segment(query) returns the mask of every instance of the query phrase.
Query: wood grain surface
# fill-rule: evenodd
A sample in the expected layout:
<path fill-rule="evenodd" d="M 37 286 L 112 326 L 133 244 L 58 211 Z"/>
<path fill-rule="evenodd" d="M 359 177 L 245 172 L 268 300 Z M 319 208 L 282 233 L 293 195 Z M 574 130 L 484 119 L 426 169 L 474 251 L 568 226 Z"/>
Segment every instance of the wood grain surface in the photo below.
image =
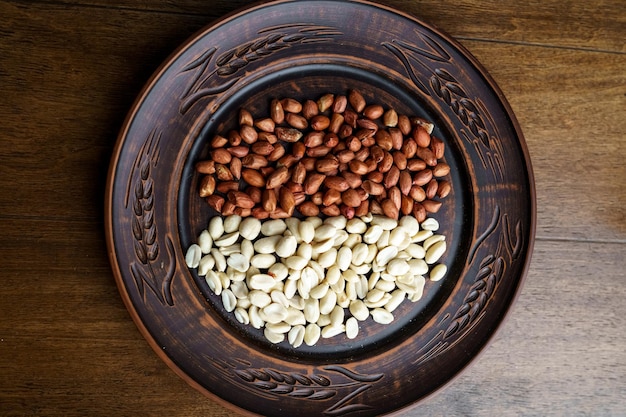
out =
<path fill-rule="evenodd" d="M 0 0 L 0 261 L 0 416 L 128 416 L 132 415 L 229 416 L 233 413 L 190 388 L 155 355 L 131 320 L 118 293 L 108 261 L 103 228 L 104 186 L 111 153 L 119 130 L 132 102 L 155 69 L 180 43 L 213 20 L 248 3 L 241 1 L 153 1 L 128 0 L 34 1 Z M 460 378 L 403 416 L 626 416 L 626 315 L 621 311 L 626 295 L 626 5 L 622 0 L 478 1 L 388 1 L 384 3 L 413 14 L 456 37 L 485 66 L 506 95 L 524 131 L 535 170 L 538 214 L 537 237 L 532 264 L 523 290 L 508 319 L 491 344 Z"/>

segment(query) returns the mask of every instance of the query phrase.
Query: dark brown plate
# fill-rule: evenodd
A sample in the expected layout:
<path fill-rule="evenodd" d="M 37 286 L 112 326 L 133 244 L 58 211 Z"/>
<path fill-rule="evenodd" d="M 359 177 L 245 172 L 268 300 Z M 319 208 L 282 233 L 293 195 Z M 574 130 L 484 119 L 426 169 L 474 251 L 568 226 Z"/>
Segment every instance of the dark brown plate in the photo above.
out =
<path fill-rule="evenodd" d="M 450 37 L 406 14 L 368 2 L 311 1 L 305 2 L 280 1 L 256 5 L 218 21 L 185 43 L 154 75 L 129 114 L 114 152 L 107 189 L 106 227 L 111 263 L 122 296 L 137 326 L 160 357 L 178 374 L 197 389 L 242 413 L 272 416 L 313 415 L 382 415 L 413 405 L 451 380 L 483 349 L 501 323 L 519 291 L 530 260 L 535 227 L 535 193 L 528 153 L 519 127 L 499 88 L 474 58 Z M 196 193 L 198 178 L 192 166 L 205 155 L 208 138 L 234 123 L 234 117 L 241 106 L 263 114 L 271 98 L 314 98 L 324 93 L 344 93 L 352 87 L 361 90 L 370 102 L 384 103 L 406 114 L 422 116 L 436 122 L 436 134 L 447 143 L 445 158 L 452 168 L 453 191 L 436 217 L 450 245 L 444 261 L 450 268 L 445 280 L 427 284 L 424 298 L 415 304 L 405 301 L 389 327 L 367 321 L 356 341 L 338 337 L 323 340 L 315 346 L 293 349 L 286 343 L 273 346 L 251 327 L 241 325 L 225 312 L 202 280 L 185 266 L 184 252 L 208 222 L 209 210 Z"/>

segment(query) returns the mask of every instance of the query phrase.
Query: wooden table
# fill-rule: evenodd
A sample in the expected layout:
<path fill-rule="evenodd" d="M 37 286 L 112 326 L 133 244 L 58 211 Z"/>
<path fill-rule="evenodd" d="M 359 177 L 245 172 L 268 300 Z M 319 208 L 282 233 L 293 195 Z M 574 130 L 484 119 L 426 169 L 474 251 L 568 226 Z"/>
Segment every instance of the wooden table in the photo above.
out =
<path fill-rule="evenodd" d="M 189 387 L 157 357 L 134 326 L 116 288 L 104 241 L 104 188 L 109 160 L 122 120 L 148 77 L 176 46 L 214 19 L 247 3 L 242 1 L 158 1 L 122 0 L 38 1 L 0 0 L 0 261 L 0 415 L 124 416 L 129 415 L 229 416 L 233 413 Z M 462 376 L 404 416 L 626 415 L 626 314 L 621 312 L 626 296 L 626 4 L 621 0 L 476 1 L 386 0 L 387 4 L 410 12 L 452 34 L 483 63 L 507 96 L 525 133 L 536 176 L 538 219 L 534 256 L 524 289 L 510 317 L 485 352 Z"/>

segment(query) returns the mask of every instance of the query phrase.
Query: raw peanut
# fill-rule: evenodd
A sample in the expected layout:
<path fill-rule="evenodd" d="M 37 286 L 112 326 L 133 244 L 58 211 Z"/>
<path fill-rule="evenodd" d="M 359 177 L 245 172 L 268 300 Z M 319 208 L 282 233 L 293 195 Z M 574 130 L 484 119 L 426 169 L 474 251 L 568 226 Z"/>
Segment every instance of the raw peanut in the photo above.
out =
<path fill-rule="evenodd" d="M 333 103 L 332 110 L 335 113 L 343 113 L 346 109 L 348 102 L 347 97 L 343 95 L 340 95 L 336 96 Z"/>
<path fill-rule="evenodd" d="M 227 193 L 228 202 L 232 203 L 237 207 L 248 208 L 252 209 L 255 205 L 254 201 L 250 197 L 249 195 L 244 192 L 240 191 L 231 191 Z"/>
<path fill-rule="evenodd" d="M 310 196 L 310 201 L 312 202 L 316 205 L 318 206 L 322 204 L 323 204 L 323 193 L 320 191 L 319 191 Z"/>
<path fill-rule="evenodd" d="M 369 194 L 361 187 L 357 187 L 359 188 L 354 188 L 358 195 L 361 201 L 367 200 L 369 198 Z"/>
<path fill-rule="evenodd" d="M 234 146 L 227 148 L 227 150 L 232 156 L 240 158 L 242 158 L 249 154 L 250 148 L 250 147 L 242 145 L 238 146 Z"/>
<path fill-rule="evenodd" d="M 341 202 L 341 194 L 338 190 L 332 189 L 328 189 L 324 194 L 322 198 L 322 205 L 327 206 Z"/>
<path fill-rule="evenodd" d="M 362 162 L 365 162 L 370 155 L 370 149 L 368 148 L 362 148 L 355 153 L 355 159 Z"/>
<path fill-rule="evenodd" d="M 346 140 L 345 142 L 347 147 L 350 151 L 356 152 L 360 150 L 362 146 L 361 141 L 355 136 L 349 136 Z"/>
<path fill-rule="evenodd" d="M 303 190 L 302 184 L 299 184 L 292 181 L 287 181 L 283 186 L 287 188 L 294 193 L 298 192 L 302 192 Z"/>
<path fill-rule="evenodd" d="M 249 154 L 242 158 L 242 166 L 246 168 L 257 169 L 268 166 L 268 159 L 261 155 Z"/>
<path fill-rule="evenodd" d="M 308 120 L 319 114 L 319 111 L 317 103 L 313 100 L 307 99 L 302 105 L 302 116 L 306 118 Z"/>
<path fill-rule="evenodd" d="M 305 194 L 310 195 L 315 194 L 319 189 L 326 177 L 325 175 L 316 172 L 312 172 L 307 175 L 307 177 L 303 183 L 303 187 Z"/>
<path fill-rule="evenodd" d="M 369 212 L 369 199 L 368 201 L 367 199 L 362 201 L 360 205 L 355 210 L 355 216 L 360 216 L 358 217 L 366 216 Z"/>
<path fill-rule="evenodd" d="M 323 140 L 324 146 L 331 148 L 333 148 L 338 145 L 339 141 L 339 138 L 337 134 L 330 132 L 325 135 Z"/>
<path fill-rule="evenodd" d="M 443 158 L 445 151 L 445 145 L 443 141 L 434 136 L 431 136 L 431 141 L 430 148 L 433 153 L 437 159 L 439 159 Z"/>
<path fill-rule="evenodd" d="M 282 107 L 285 112 L 294 113 L 300 113 L 302 110 L 302 104 L 296 100 L 292 98 L 284 98 L 281 102 Z"/>
<path fill-rule="evenodd" d="M 443 162 L 439 162 L 433 169 L 433 176 L 438 177 L 442 177 L 450 173 L 450 166 L 447 164 Z"/>
<path fill-rule="evenodd" d="M 349 189 L 347 190 L 341 194 L 341 200 L 346 206 L 351 207 L 358 207 L 361 203 L 361 198 L 358 192 L 354 189 Z"/>
<path fill-rule="evenodd" d="M 425 200 L 426 198 L 426 194 L 424 190 L 421 186 L 415 185 L 413 185 L 410 190 L 409 195 L 413 200 L 417 202 L 421 202 Z"/>
<path fill-rule="evenodd" d="M 238 157 L 233 157 L 231 160 L 229 167 L 232 174 L 235 179 L 238 180 L 241 178 L 242 164 L 241 159 L 237 158 Z"/>
<path fill-rule="evenodd" d="M 407 162 L 407 169 L 410 171 L 421 171 L 425 169 L 426 169 L 427 165 L 426 164 L 423 160 L 419 159 L 409 159 Z"/>
<path fill-rule="evenodd" d="M 290 174 L 288 168 L 284 166 L 277 168 L 273 173 L 268 176 L 266 183 L 266 188 L 271 189 L 275 188 L 283 184 L 288 181 Z"/>
<path fill-rule="evenodd" d="M 275 171 L 275 168 L 272 166 L 265 166 L 267 167 L 263 167 L 259 168 L 259 172 L 266 178 Z"/>
<path fill-rule="evenodd" d="M 398 208 L 392 200 L 388 199 L 384 199 L 380 204 L 381 204 L 382 212 L 389 218 L 397 220 L 399 215 L 399 211 Z"/>
<path fill-rule="evenodd" d="M 258 132 L 252 126 L 248 125 L 241 125 L 239 132 L 240 137 L 241 135 L 241 140 L 248 144 L 251 144 L 255 142 L 258 138 Z"/>
<path fill-rule="evenodd" d="M 382 173 L 386 173 L 390 170 L 394 163 L 393 157 L 389 152 L 385 151 L 384 152 L 383 158 L 380 162 L 378 166 L 378 170 Z"/>
<path fill-rule="evenodd" d="M 350 188 L 348 181 L 345 178 L 337 176 L 329 176 L 324 179 L 324 185 L 329 189 L 336 190 L 339 192 L 343 192 Z"/>
<path fill-rule="evenodd" d="M 279 191 L 279 204 L 281 208 L 291 216 L 292 215 L 296 205 L 295 195 L 286 187 L 281 187 Z"/>
<path fill-rule="evenodd" d="M 258 140 L 262 140 L 267 142 L 271 144 L 275 144 L 279 141 L 278 140 L 277 136 L 273 133 L 263 131 L 259 131 L 258 134 Z"/>
<path fill-rule="evenodd" d="M 353 132 L 353 128 L 350 126 L 346 124 L 342 124 L 344 125 L 341 125 L 337 133 L 340 138 L 344 139 L 350 136 Z"/>
<path fill-rule="evenodd" d="M 306 152 L 306 146 L 301 142 L 297 142 L 293 144 L 292 149 L 292 153 L 295 158 L 299 159 L 303 158 Z"/>
<path fill-rule="evenodd" d="M 335 170 L 339 167 L 339 162 L 336 158 L 332 157 L 326 157 L 321 159 L 317 160 L 315 166 L 317 171 L 321 173 L 326 174 Z"/>
<path fill-rule="evenodd" d="M 376 215 L 380 215 L 384 214 L 382 208 L 381 204 L 377 201 L 375 200 L 371 200 L 370 203 L 370 210 L 371 214 Z"/>
<path fill-rule="evenodd" d="M 215 177 L 212 175 L 207 175 L 202 178 L 201 183 L 199 189 L 199 196 L 203 198 L 210 196 L 215 192 L 216 184 Z"/>
<path fill-rule="evenodd" d="M 432 171 L 429 169 L 425 169 L 423 170 L 415 173 L 413 177 L 413 183 L 414 185 L 423 186 L 427 184 L 432 178 Z"/>
<path fill-rule="evenodd" d="M 203 174 L 211 174 L 215 173 L 215 162 L 211 160 L 212 161 L 201 161 L 197 163 L 196 162 L 195 168 L 198 173 Z"/>
<path fill-rule="evenodd" d="M 432 167 L 433 166 L 437 165 L 437 159 L 432 151 L 428 148 L 417 147 L 416 156 L 423 160 L 427 165 Z"/>
<path fill-rule="evenodd" d="M 426 148 L 430 146 L 431 139 L 430 135 L 424 127 L 419 125 L 414 128 L 413 133 L 413 138 L 418 146 L 418 147 L 422 147 Z"/>
<path fill-rule="evenodd" d="M 241 110 L 240 108 L 238 122 L 240 126 L 245 125 L 253 126 L 253 117 L 251 113 L 246 109 L 242 108 Z"/>
<path fill-rule="evenodd" d="M 340 211 L 338 212 L 348 219 L 352 219 L 354 217 L 355 213 L 355 209 L 352 207 L 342 204 L 339 208 Z"/>
<path fill-rule="evenodd" d="M 242 143 L 242 138 L 239 132 L 235 130 L 231 130 L 228 134 L 228 141 L 231 146 L 238 146 Z"/>
<path fill-rule="evenodd" d="M 438 188 L 438 184 L 437 180 L 433 178 L 428 183 L 425 188 L 426 198 L 430 200 L 434 198 L 437 194 Z"/>
<path fill-rule="evenodd" d="M 362 128 L 357 130 L 354 134 L 355 137 L 361 142 L 366 139 L 369 138 L 373 137 L 375 135 L 376 131 L 372 129 Z"/>
<path fill-rule="evenodd" d="M 292 143 L 296 142 L 302 138 L 303 134 L 300 130 L 294 128 L 280 127 L 275 127 L 275 133 L 278 139 L 282 141 Z"/>
<path fill-rule="evenodd" d="M 350 150 L 346 149 L 341 151 L 336 154 L 337 158 L 340 163 L 347 163 L 354 159 L 355 157 L 355 153 Z"/>
<path fill-rule="evenodd" d="M 365 137 L 361 142 L 363 147 L 370 147 L 377 143 L 374 137 Z"/>
<path fill-rule="evenodd" d="M 401 150 L 405 156 L 409 159 L 413 158 L 415 155 L 417 150 L 417 146 L 416 142 L 412 139 L 407 139 L 402 145 Z"/>
<path fill-rule="evenodd" d="M 232 156 L 226 149 L 222 148 L 214 149 L 211 153 L 211 157 L 215 163 L 222 164 L 226 164 L 230 163 Z"/>
<path fill-rule="evenodd" d="M 371 120 L 375 120 L 379 118 L 383 115 L 384 111 L 383 107 L 381 105 L 375 104 L 374 104 L 366 106 L 363 110 L 363 115 L 367 118 Z"/>
<path fill-rule="evenodd" d="M 399 188 L 402 193 L 402 194 L 407 195 L 409 194 L 413 185 L 413 180 L 409 172 L 407 171 L 402 171 L 400 174 L 399 178 L 398 183 Z"/>
<path fill-rule="evenodd" d="M 328 128 L 330 124 L 330 120 L 327 116 L 323 115 L 316 115 L 311 118 L 310 123 L 311 128 L 316 131 L 322 131 Z"/>
<path fill-rule="evenodd" d="M 387 129 L 392 140 L 392 149 L 399 150 L 401 149 L 404 141 L 404 137 L 399 129 L 395 127 L 391 127 Z"/>
<path fill-rule="evenodd" d="M 211 195 L 206 198 L 206 200 L 208 205 L 214 209 L 220 213 L 224 204 L 225 200 L 223 197 L 216 195 Z"/>
<path fill-rule="evenodd" d="M 271 133 L 273 132 L 275 127 L 275 123 L 272 118 L 262 118 L 264 119 L 259 119 L 254 122 L 254 127 L 255 127 L 259 130 L 264 132 Z"/>
<path fill-rule="evenodd" d="M 267 160 L 273 162 L 277 161 L 278 160 L 285 155 L 286 151 L 284 147 L 282 145 L 278 144 L 274 147 L 274 150 L 267 156 Z"/>
<path fill-rule="evenodd" d="M 324 112 L 328 110 L 333 105 L 334 99 L 334 95 L 332 94 L 326 94 L 324 95 L 318 99 L 317 103 L 319 111 L 323 113 Z"/>
<path fill-rule="evenodd" d="M 251 214 L 255 219 L 262 220 L 269 218 L 269 212 L 268 212 L 261 207 L 253 207 L 255 208 L 251 209 Z"/>
<path fill-rule="evenodd" d="M 356 90 L 350 90 L 348 94 L 348 102 L 357 113 L 361 113 L 365 107 L 366 103 L 364 98 L 360 92 Z"/>
<path fill-rule="evenodd" d="M 344 116 L 338 113 L 333 113 L 331 117 L 329 127 L 328 125 L 328 130 L 333 133 L 338 134 L 338 133 L 343 125 L 344 121 Z"/>
<path fill-rule="evenodd" d="M 437 213 L 441 207 L 442 203 L 438 201 L 432 200 L 428 200 L 428 199 L 421 202 L 421 203 L 425 210 L 429 213 Z"/>
<path fill-rule="evenodd" d="M 373 160 L 377 163 L 381 162 L 385 155 L 385 151 L 383 149 L 376 145 L 375 145 L 370 148 L 370 154 Z"/>
<path fill-rule="evenodd" d="M 302 184 L 305 180 L 307 171 L 303 163 L 299 162 L 295 165 L 295 166 L 292 172 L 292 175 L 291 179 L 294 183 L 298 184 Z"/>
<path fill-rule="evenodd" d="M 397 125 L 398 121 L 398 116 L 397 112 L 393 109 L 388 109 L 383 115 L 383 124 L 387 127 L 394 127 Z"/>
<path fill-rule="evenodd" d="M 382 148 L 383 150 L 390 151 L 393 147 L 393 140 L 390 134 L 387 130 L 378 130 L 375 135 L 376 144 Z"/>
<path fill-rule="evenodd" d="M 414 204 L 414 200 L 410 197 L 402 194 L 401 199 L 401 207 L 400 209 L 403 215 L 408 215 L 412 213 Z"/>
<path fill-rule="evenodd" d="M 312 171 L 316 168 L 315 167 L 316 158 L 306 157 L 302 159 L 299 162 L 303 164 L 307 172 L 308 171 Z"/>
<path fill-rule="evenodd" d="M 220 135 L 215 135 L 212 139 L 210 144 L 212 148 L 219 148 L 223 147 L 228 143 L 229 143 L 228 139 Z"/>
<path fill-rule="evenodd" d="M 349 126 L 354 129 L 357 127 L 356 123 L 358 119 L 358 114 L 354 111 L 350 109 L 346 109 L 343 113 L 344 119 L 344 123 L 345 123 Z"/>
<path fill-rule="evenodd" d="M 331 204 L 331 205 L 320 208 L 321 212 L 327 216 L 337 216 L 341 214 L 341 212 L 339 208 L 336 204 Z"/>
<path fill-rule="evenodd" d="M 216 173 L 215 174 L 218 180 L 223 181 L 231 181 L 233 180 L 233 176 L 229 169 L 229 168 L 222 164 L 215 164 Z"/>
<path fill-rule="evenodd" d="M 293 113 L 289 113 L 285 115 L 285 122 L 292 127 L 296 129 L 301 129 L 299 130 L 306 129 L 308 126 L 308 122 L 306 118 L 305 117 L 298 114 Z"/>
<path fill-rule="evenodd" d="M 318 205 L 314 203 L 311 201 L 306 201 L 297 206 L 297 209 L 302 215 L 307 217 L 312 216 L 318 216 L 320 211 Z"/>
<path fill-rule="evenodd" d="M 262 174 L 258 171 L 254 169 L 247 168 L 242 170 L 241 175 L 244 181 L 248 184 L 255 187 L 265 187 L 266 181 Z"/>
<path fill-rule="evenodd" d="M 451 186 L 450 182 L 444 180 L 439 182 L 437 194 L 440 198 L 444 198 L 447 197 L 451 190 Z"/>
<path fill-rule="evenodd" d="M 251 215 L 252 209 L 237 207 L 234 211 L 234 215 L 236 215 L 243 218 L 248 217 Z"/>
<path fill-rule="evenodd" d="M 276 162 L 276 166 L 279 167 L 284 167 L 289 168 L 298 162 L 299 158 L 292 154 L 286 154 L 277 161 Z"/>
<path fill-rule="evenodd" d="M 324 145 L 314 147 L 308 148 L 306 152 L 307 156 L 314 158 L 317 158 L 322 157 L 328 154 L 333 149 Z"/>
<path fill-rule="evenodd" d="M 387 192 L 388 199 L 392 201 L 396 206 L 398 210 L 400 209 L 401 205 L 401 198 L 402 194 L 399 188 L 395 186 L 388 189 Z"/>
<path fill-rule="evenodd" d="M 365 161 L 364 161 L 367 167 L 367 171 L 368 173 L 376 170 L 377 166 L 377 162 L 370 158 L 369 158 Z"/>
<path fill-rule="evenodd" d="M 304 137 L 303 142 L 305 146 L 310 148 L 319 146 L 323 144 L 324 134 L 325 136 L 324 132 L 310 132 Z"/>
<path fill-rule="evenodd" d="M 269 212 L 269 217 L 272 219 L 284 219 L 292 217 L 292 214 L 289 213 L 281 208 L 277 208 L 277 209 L 270 213 Z"/>
<path fill-rule="evenodd" d="M 432 133 L 434 129 L 434 124 L 422 118 L 418 117 L 415 117 L 411 118 L 411 123 L 415 126 L 419 126 L 424 127 L 428 134 L 432 134 Z"/>
<path fill-rule="evenodd" d="M 401 131 L 403 135 L 407 136 L 411 134 L 412 129 L 412 125 L 410 120 L 408 116 L 404 115 L 399 115 L 398 118 L 398 127 Z"/>
<path fill-rule="evenodd" d="M 239 188 L 239 183 L 236 181 L 222 181 L 216 186 L 216 190 L 221 193 L 225 194 L 229 192 L 230 191 L 237 191 Z"/>
<path fill-rule="evenodd" d="M 399 151 L 394 151 L 392 157 L 393 155 L 394 164 L 399 168 L 397 169 L 403 170 L 407 168 L 407 159 L 405 155 L 401 152 Z"/>
<path fill-rule="evenodd" d="M 367 164 L 363 162 L 356 160 L 355 160 L 348 162 L 350 170 L 356 174 L 363 175 L 367 174 L 369 172 Z"/>
<path fill-rule="evenodd" d="M 368 173 L 366 177 L 369 180 L 376 183 L 382 183 L 384 178 L 384 173 L 379 171 L 374 171 L 369 173 Z"/>
<path fill-rule="evenodd" d="M 361 186 L 362 182 L 362 176 L 353 173 L 349 171 L 343 171 L 341 175 L 347 182 L 349 187 L 352 188 L 357 188 Z"/>
<path fill-rule="evenodd" d="M 370 137 L 374 135 L 378 130 L 378 125 L 375 121 L 368 119 L 361 118 L 357 120 L 357 126 L 364 130 L 371 131 L 371 133 L 367 136 L 365 137 Z"/>
<path fill-rule="evenodd" d="M 362 187 L 368 194 L 376 196 L 381 195 L 385 192 L 385 187 L 381 184 L 374 182 L 370 180 L 367 180 L 363 182 Z"/>
<path fill-rule="evenodd" d="M 261 203 L 262 197 L 262 193 L 261 188 L 252 186 L 250 186 L 246 188 L 246 192 L 255 203 L 256 204 Z"/>
<path fill-rule="evenodd" d="M 270 104 L 270 115 L 275 124 L 282 124 L 284 121 L 284 112 L 283 107 L 281 103 L 278 99 L 273 99 Z"/>
<path fill-rule="evenodd" d="M 267 156 L 271 154 L 274 150 L 274 146 L 266 141 L 258 141 L 254 143 L 253 143 L 250 148 L 252 152 L 258 155 Z"/>
<path fill-rule="evenodd" d="M 394 186 L 398 183 L 400 174 L 400 171 L 398 167 L 394 165 L 390 169 L 385 175 L 383 183 L 386 189 L 388 189 Z"/>

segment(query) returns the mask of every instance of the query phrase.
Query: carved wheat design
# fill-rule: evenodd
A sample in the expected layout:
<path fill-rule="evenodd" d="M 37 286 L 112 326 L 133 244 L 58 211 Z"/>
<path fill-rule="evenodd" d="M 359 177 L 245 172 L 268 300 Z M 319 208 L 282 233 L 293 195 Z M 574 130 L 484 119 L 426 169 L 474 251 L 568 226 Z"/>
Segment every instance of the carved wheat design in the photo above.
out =
<path fill-rule="evenodd" d="M 152 167 L 158 162 L 160 135 L 153 131 L 141 148 L 136 160 L 135 167 L 131 173 L 127 198 L 130 202 L 133 213 L 131 228 L 134 240 L 133 245 L 136 258 L 139 262 L 132 262 L 130 268 L 138 289 L 142 296 L 145 296 L 145 285 L 151 290 L 163 304 L 173 305 L 173 301 L 170 287 L 175 268 L 175 260 L 172 263 L 173 245 L 170 239 L 166 238 L 165 243 L 170 261 L 168 270 L 157 273 L 153 265 L 159 256 L 160 246 L 157 236 L 157 226 L 155 220 L 155 210 L 154 181 L 151 175 Z"/>
<path fill-rule="evenodd" d="M 218 48 L 211 48 L 196 59 L 188 64 L 181 70 L 181 74 L 194 70 L 194 76 L 182 96 L 180 108 L 181 113 L 185 113 L 199 100 L 204 97 L 216 95 L 226 91 L 234 85 L 241 78 L 235 75 L 252 63 L 263 59 L 283 50 L 303 44 L 315 42 L 328 42 L 333 40 L 333 36 L 343 34 L 333 27 L 305 24 L 291 24 L 287 25 L 267 28 L 258 31 L 259 37 L 239 46 L 229 49 L 222 53 L 212 62 Z"/>
<path fill-rule="evenodd" d="M 331 365 L 323 368 L 328 374 L 314 373 L 307 374 L 296 372 L 287 372 L 266 368 L 256 368 L 248 367 L 233 370 L 235 376 L 249 389 L 257 390 L 270 397 L 289 397 L 317 401 L 327 400 L 345 394 L 324 411 L 324 415 L 339 416 L 356 411 L 367 410 L 373 408 L 366 404 L 351 402 L 358 396 L 371 387 L 371 384 L 383 378 L 384 374 L 360 374 L 338 365 Z M 337 377 L 341 378 L 341 382 L 333 381 Z"/>

